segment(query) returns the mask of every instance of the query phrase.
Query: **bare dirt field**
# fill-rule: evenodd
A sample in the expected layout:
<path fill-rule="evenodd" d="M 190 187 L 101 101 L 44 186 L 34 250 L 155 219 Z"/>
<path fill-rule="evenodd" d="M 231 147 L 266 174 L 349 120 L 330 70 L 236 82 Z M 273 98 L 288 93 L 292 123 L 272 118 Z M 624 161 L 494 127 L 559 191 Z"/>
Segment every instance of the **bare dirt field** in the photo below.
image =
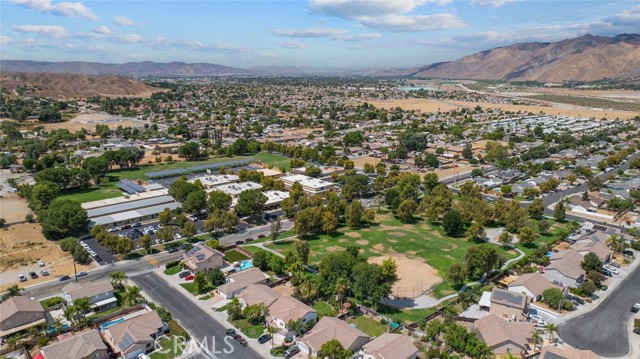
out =
<path fill-rule="evenodd" d="M 374 165 L 374 166 L 382 160 L 380 159 L 375 157 L 367 156 L 366 157 L 362 157 L 351 159 L 354 163 L 354 167 L 359 169 L 363 169 L 365 164 L 368 163 Z"/>
<path fill-rule="evenodd" d="M 428 99 L 405 99 L 401 100 L 368 101 L 369 103 L 379 108 L 389 109 L 399 107 L 406 111 L 414 110 L 422 112 L 446 112 L 460 108 L 460 107 L 446 102 Z"/>
<path fill-rule="evenodd" d="M 12 193 L 8 193 L 2 198 L 0 198 L 0 218 L 4 218 L 8 224 L 24 221 L 27 214 L 32 212 L 28 207 L 25 199 L 20 198 L 17 194 Z"/>
<path fill-rule="evenodd" d="M 414 297 L 419 295 L 428 289 L 442 281 L 438 275 L 436 270 L 421 260 L 417 259 L 412 259 L 400 254 L 394 254 L 385 256 L 368 258 L 370 263 L 381 264 L 386 258 L 392 258 L 397 265 L 397 274 L 399 279 L 393 287 L 393 295 L 397 297 Z"/>
<path fill-rule="evenodd" d="M 36 279 L 28 278 L 27 282 L 20 283 L 20 286 L 31 285 L 64 275 L 70 275 L 74 274 L 72 257 L 67 253 L 62 251 L 56 243 L 45 239 L 41 233 L 41 228 L 39 224 L 31 224 L 27 223 L 12 225 L 0 232 L 0 290 L 4 290 L 11 285 L 18 283 L 18 274 L 26 275 L 33 270 L 40 277 Z M 78 271 L 93 269 L 92 265 L 76 265 Z M 40 275 L 40 270 L 45 269 L 51 274 L 45 278 Z M 41 268 L 36 265 L 38 260 L 43 260 L 46 265 Z"/>
<path fill-rule="evenodd" d="M 119 126 L 128 127 L 143 127 L 145 122 L 140 120 L 126 120 L 114 115 L 95 113 L 86 113 L 84 114 L 80 114 L 66 122 L 44 124 L 44 126 L 47 130 L 54 129 L 67 129 L 70 131 L 77 131 L 84 128 L 90 131 L 94 130 L 96 125 L 99 124 L 108 125 L 112 130 Z"/>

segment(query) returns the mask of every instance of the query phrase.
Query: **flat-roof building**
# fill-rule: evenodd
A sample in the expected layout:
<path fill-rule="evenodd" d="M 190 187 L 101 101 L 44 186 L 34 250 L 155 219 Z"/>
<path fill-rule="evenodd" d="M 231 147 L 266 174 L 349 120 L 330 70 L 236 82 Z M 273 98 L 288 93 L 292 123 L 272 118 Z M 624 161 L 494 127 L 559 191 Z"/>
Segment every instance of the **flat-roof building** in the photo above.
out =
<path fill-rule="evenodd" d="M 294 175 L 286 176 L 281 178 L 284 183 L 286 189 L 290 190 L 294 183 L 298 182 L 302 185 L 304 192 L 310 195 L 320 194 L 324 193 L 328 191 L 334 191 L 337 189 L 337 185 L 331 182 L 326 181 L 319 179 L 314 178 L 304 175 L 296 174 L 298 175 Z"/>
<path fill-rule="evenodd" d="M 264 191 L 263 193 L 267 198 L 267 200 L 265 204 L 265 208 L 274 208 L 279 206 L 281 202 L 288 198 L 289 198 L 289 193 L 284 191 L 270 190 L 268 191 Z"/>
<path fill-rule="evenodd" d="M 235 183 L 239 181 L 239 176 L 231 174 L 227 174 L 223 175 L 211 175 L 197 176 L 187 181 L 193 183 L 199 180 L 202 184 L 205 189 L 207 189 L 231 183 Z"/>
<path fill-rule="evenodd" d="M 163 211 L 167 208 L 172 211 L 181 206 L 181 204 L 175 201 L 172 196 L 165 195 L 152 197 L 136 200 L 118 201 L 113 204 L 99 207 L 88 206 L 87 212 L 90 220 L 90 226 L 101 225 L 105 227 L 111 227 L 116 226 L 154 219 Z M 157 193 L 162 191 L 153 191 Z"/>
<path fill-rule="evenodd" d="M 214 189 L 228 194 L 235 198 L 239 196 L 243 191 L 258 189 L 262 189 L 262 185 L 258 184 L 254 182 L 247 181 L 245 182 L 235 183 L 231 183 L 215 187 Z"/>

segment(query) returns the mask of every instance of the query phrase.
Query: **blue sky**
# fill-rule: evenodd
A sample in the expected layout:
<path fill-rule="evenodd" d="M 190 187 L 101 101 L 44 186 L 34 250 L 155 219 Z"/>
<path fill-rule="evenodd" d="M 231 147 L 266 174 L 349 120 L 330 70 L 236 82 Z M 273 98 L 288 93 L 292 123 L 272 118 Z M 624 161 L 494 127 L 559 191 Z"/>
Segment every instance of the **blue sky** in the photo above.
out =
<path fill-rule="evenodd" d="M 599 35 L 640 32 L 640 0 L 619 1 L 472 0 L 359 0 L 219 1 L 111 1 L 0 0 L 0 58 L 53 61 L 96 61 L 101 62 L 156 61 L 208 62 L 240 67 L 263 66 L 295 66 L 307 68 L 379 68 L 420 66 L 435 62 L 453 60 L 462 56 L 494 47 L 527 41 L 554 41 L 589 33 Z"/>

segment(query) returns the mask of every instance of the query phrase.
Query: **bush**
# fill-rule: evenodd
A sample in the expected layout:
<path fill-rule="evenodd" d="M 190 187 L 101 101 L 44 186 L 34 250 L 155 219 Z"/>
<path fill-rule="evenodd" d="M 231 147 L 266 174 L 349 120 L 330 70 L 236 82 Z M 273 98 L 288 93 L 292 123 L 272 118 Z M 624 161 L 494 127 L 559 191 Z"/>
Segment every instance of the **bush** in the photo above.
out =
<path fill-rule="evenodd" d="M 189 339 L 189 335 L 187 331 L 178 324 L 175 320 L 171 319 L 168 323 L 169 330 L 171 334 L 183 337 L 186 339 Z"/>
<path fill-rule="evenodd" d="M 631 249 L 632 247 L 635 251 L 636 250 L 640 251 L 640 241 L 632 241 L 631 244 Z"/>
<path fill-rule="evenodd" d="M 165 269 L 168 269 L 176 266 L 180 264 L 180 260 L 172 260 L 174 261 L 170 261 L 165 264 Z"/>

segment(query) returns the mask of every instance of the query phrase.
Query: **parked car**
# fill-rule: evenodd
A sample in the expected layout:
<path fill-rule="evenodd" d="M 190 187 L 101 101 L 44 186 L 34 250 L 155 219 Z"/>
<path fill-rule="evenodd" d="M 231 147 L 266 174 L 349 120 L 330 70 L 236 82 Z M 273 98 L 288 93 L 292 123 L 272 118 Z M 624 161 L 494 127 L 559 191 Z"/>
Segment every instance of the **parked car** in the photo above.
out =
<path fill-rule="evenodd" d="M 636 305 L 635 303 L 633 307 L 632 305 L 631 312 L 632 312 L 636 313 L 640 311 L 640 303 L 636 303 Z"/>
<path fill-rule="evenodd" d="M 628 250 L 625 250 L 621 252 L 623 253 L 621 254 L 626 255 L 632 257 L 634 257 L 634 253 L 632 251 Z"/>
<path fill-rule="evenodd" d="M 619 275 L 620 274 L 619 270 L 615 268 L 610 266 L 608 266 L 604 267 L 612 273 L 616 275 Z"/>
<path fill-rule="evenodd" d="M 136 228 L 134 227 L 140 227 L 141 225 L 141 223 L 139 222 L 137 222 L 133 224 L 132 227 Z"/>
<path fill-rule="evenodd" d="M 300 352 L 300 350 L 298 346 L 293 346 L 289 348 L 284 352 L 284 358 L 287 359 L 288 359 Z"/>
<path fill-rule="evenodd" d="M 569 299 L 573 302 L 575 303 L 573 304 L 580 305 L 584 305 L 585 303 L 585 302 L 582 298 L 575 296 L 574 296 Z"/>
<path fill-rule="evenodd" d="M 612 277 L 612 272 L 606 268 L 603 268 L 602 270 L 602 274 L 603 274 L 609 277 Z"/>
<path fill-rule="evenodd" d="M 246 239 L 245 242 L 250 242 L 254 240 L 254 239 L 250 237 Z"/>
<path fill-rule="evenodd" d="M 239 245 L 244 243 L 244 241 L 243 240 L 239 240 L 234 243 L 237 245 Z"/>
<path fill-rule="evenodd" d="M 613 261 L 609 263 L 609 266 L 617 268 L 620 268 L 621 267 L 620 264 L 614 261 Z"/>
<path fill-rule="evenodd" d="M 540 316 L 531 314 L 533 315 L 529 315 L 529 318 L 531 322 L 538 326 L 544 326 L 546 325 L 546 321 Z"/>
<path fill-rule="evenodd" d="M 238 334 L 237 333 L 235 329 L 227 329 L 226 331 L 226 335 L 229 336 L 234 337 Z"/>
<path fill-rule="evenodd" d="M 117 227 L 113 227 L 107 230 L 109 231 L 107 232 L 112 233 L 117 231 L 120 229 Z"/>
<path fill-rule="evenodd" d="M 179 274 L 179 278 L 184 278 L 190 275 L 191 273 L 188 271 L 184 271 Z"/>
<path fill-rule="evenodd" d="M 42 276 L 48 276 L 49 274 L 50 273 L 46 270 L 41 270 L 40 273 Z"/>
<path fill-rule="evenodd" d="M 640 327 L 637 327 L 633 329 L 633 333 L 640 335 Z"/>
<path fill-rule="evenodd" d="M 65 281 L 70 279 L 70 276 L 69 275 L 65 275 L 61 277 L 60 276 L 59 281 Z"/>
<path fill-rule="evenodd" d="M 167 252 L 170 253 L 174 253 L 180 250 L 176 247 L 172 247 L 168 249 Z"/>
<path fill-rule="evenodd" d="M 32 271 L 33 272 L 29 272 L 29 276 L 33 279 L 39 278 L 38 277 L 36 273 Z"/>
<path fill-rule="evenodd" d="M 258 338 L 258 342 L 261 344 L 263 344 L 271 340 L 271 335 L 269 334 L 264 334 Z"/>
<path fill-rule="evenodd" d="M 45 263 L 41 260 L 40 259 L 37 263 L 39 267 L 44 267 L 45 265 Z"/>
<path fill-rule="evenodd" d="M 82 272 L 77 273 L 76 277 L 81 277 L 86 276 L 89 274 L 85 271 L 80 271 Z"/>
<path fill-rule="evenodd" d="M 28 280 L 27 279 L 23 274 L 19 274 L 18 276 L 19 282 L 23 282 Z"/>

